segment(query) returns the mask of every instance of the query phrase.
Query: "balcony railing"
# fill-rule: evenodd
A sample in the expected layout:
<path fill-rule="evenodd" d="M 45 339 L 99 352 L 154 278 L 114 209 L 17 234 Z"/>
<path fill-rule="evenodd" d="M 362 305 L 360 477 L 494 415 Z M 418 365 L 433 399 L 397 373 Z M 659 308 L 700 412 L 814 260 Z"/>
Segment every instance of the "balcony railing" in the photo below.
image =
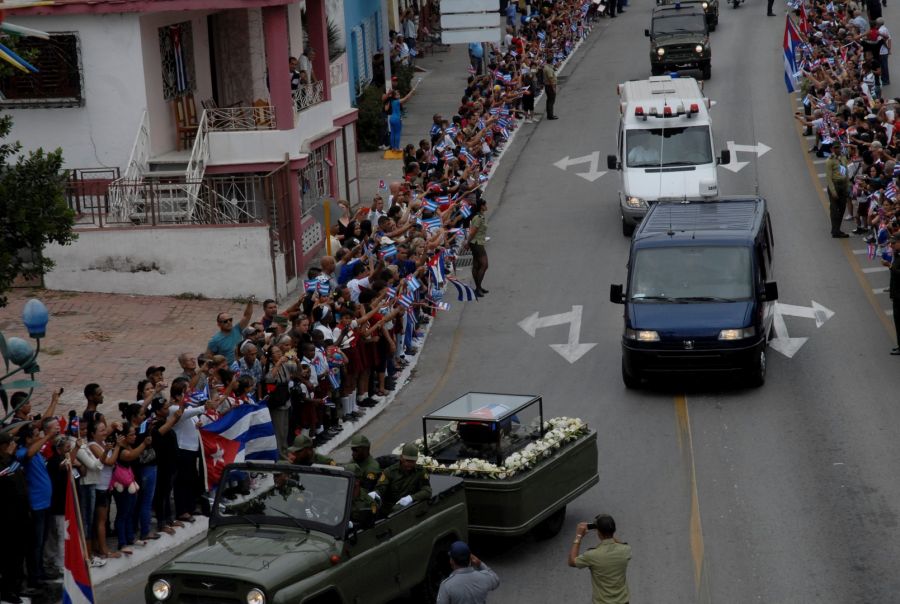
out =
<path fill-rule="evenodd" d="M 313 105 L 320 103 L 324 100 L 323 84 L 321 80 L 307 84 L 301 84 L 297 89 L 293 91 L 293 96 L 295 111 L 300 112 Z"/>
<path fill-rule="evenodd" d="M 205 109 L 209 131 L 246 131 L 269 130 L 274 129 L 276 124 L 274 107 L 267 105 L 260 106 Z"/>

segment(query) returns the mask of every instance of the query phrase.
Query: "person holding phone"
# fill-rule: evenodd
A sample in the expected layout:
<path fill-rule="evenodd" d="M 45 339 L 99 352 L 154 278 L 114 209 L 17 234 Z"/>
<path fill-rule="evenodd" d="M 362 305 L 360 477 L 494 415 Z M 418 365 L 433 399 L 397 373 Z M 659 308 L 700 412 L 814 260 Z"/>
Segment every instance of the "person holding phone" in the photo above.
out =
<path fill-rule="evenodd" d="M 582 522 L 578 524 L 575 538 L 569 551 L 567 563 L 570 567 L 590 569 L 592 585 L 592 604 L 629 604 L 629 592 L 626 580 L 627 567 L 632 555 L 631 546 L 615 538 L 616 525 L 614 519 L 609 514 L 599 514 L 592 523 Z M 579 554 L 581 542 L 588 530 L 596 530 L 600 539 L 599 544 L 583 554 Z"/>

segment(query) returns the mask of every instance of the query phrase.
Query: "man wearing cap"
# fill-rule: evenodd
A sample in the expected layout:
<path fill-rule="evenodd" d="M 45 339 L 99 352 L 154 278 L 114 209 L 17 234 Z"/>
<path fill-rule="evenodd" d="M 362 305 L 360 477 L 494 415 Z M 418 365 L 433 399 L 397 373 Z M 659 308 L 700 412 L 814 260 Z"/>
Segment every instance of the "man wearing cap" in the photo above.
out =
<path fill-rule="evenodd" d="M 287 458 L 290 463 L 302 466 L 310 466 L 314 464 L 337 466 L 336 462 L 331 458 L 320 454 L 315 451 L 312 440 L 307 435 L 303 434 L 296 437 L 293 442 L 292 446 L 287 448 Z"/>
<path fill-rule="evenodd" d="M 467 544 L 461 540 L 452 543 L 448 552 L 452 571 L 450 575 L 441 583 L 436 600 L 437 604 L 485 604 L 488 593 L 499 587 L 500 581 L 495 572 L 471 552 Z"/>
<path fill-rule="evenodd" d="M 578 524 L 575 538 L 568 554 L 568 566 L 576 568 L 589 568 L 591 572 L 592 590 L 592 604 L 629 604 L 629 592 L 626 580 L 627 567 L 632 555 L 631 546 L 615 538 L 616 525 L 614 519 L 608 514 L 599 514 L 594 521 L 600 539 L 598 546 L 587 551 L 583 554 L 579 554 L 580 544 L 588 529 L 588 523 L 584 522 Z"/>
<path fill-rule="evenodd" d="M 152 366 L 148 367 L 145 373 L 146 378 L 150 381 L 153 386 L 164 382 L 164 373 L 166 368 L 162 366 Z"/>
<path fill-rule="evenodd" d="M 546 61 L 542 69 L 544 85 L 546 96 L 546 112 L 548 120 L 554 120 L 559 118 L 554 113 L 554 106 L 556 97 L 557 85 L 557 78 L 556 71 L 553 65 L 553 53 L 548 53 L 546 57 Z M 610 7 L 616 5 L 614 1 L 609 2 Z M 612 16 L 615 16 L 614 11 Z"/>
<path fill-rule="evenodd" d="M 382 472 L 374 491 L 381 502 L 383 511 L 395 512 L 417 502 L 429 499 L 432 494 L 428 473 L 422 468 L 417 467 L 416 463 L 419 453 L 418 447 L 413 443 L 408 443 L 403 446 L 401 453 L 400 461 L 390 466 Z"/>
<path fill-rule="evenodd" d="M 846 157 L 841 151 L 840 143 L 836 142 L 834 150 L 825 162 L 825 176 L 830 208 L 831 234 L 832 238 L 848 238 L 848 234 L 841 231 L 841 226 L 846 208 L 849 190 L 848 166 Z M 832 148 L 827 142 L 820 145 L 820 150 L 827 151 Z"/>
<path fill-rule="evenodd" d="M 892 257 L 891 262 L 882 259 L 882 265 L 889 267 L 890 273 L 889 294 L 892 301 L 893 314 L 893 318 L 898 345 L 893 348 L 890 354 L 896 356 L 900 355 L 900 233 L 896 233 L 889 239 L 892 252 Z"/>
<path fill-rule="evenodd" d="M 351 510 L 350 518 L 354 526 L 358 528 L 368 528 L 373 525 L 377 515 L 378 509 L 377 502 L 362 488 L 361 483 L 364 477 L 364 470 L 357 464 L 352 462 L 345 465 L 344 469 L 354 474 L 355 478 L 352 491 Z"/>
<path fill-rule="evenodd" d="M 362 487 L 367 493 L 375 488 L 381 473 L 381 468 L 379 464 L 370 454 L 370 442 L 368 438 L 361 434 L 355 434 L 351 439 L 350 444 L 353 462 L 361 469 L 362 475 L 361 479 Z"/>

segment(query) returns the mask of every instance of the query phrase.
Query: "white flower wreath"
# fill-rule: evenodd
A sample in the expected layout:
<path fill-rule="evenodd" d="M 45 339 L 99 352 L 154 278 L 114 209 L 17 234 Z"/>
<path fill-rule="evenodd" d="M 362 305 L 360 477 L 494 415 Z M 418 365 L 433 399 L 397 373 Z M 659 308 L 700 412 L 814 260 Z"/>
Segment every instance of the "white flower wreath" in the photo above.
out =
<path fill-rule="evenodd" d="M 481 478 L 505 479 L 535 466 L 542 460 L 550 457 L 565 444 L 575 440 L 588 432 L 588 425 L 579 418 L 558 417 L 550 419 L 544 423 L 545 433 L 543 437 L 529 444 L 522 449 L 507 456 L 502 465 L 497 465 L 482 459 L 468 458 L 456 461 L 450 464 L 442 464 L 432 457 L 424 455 L 423 439 L 419 438 L 413 441 L 420 451 L 417 464 L 432 473 L 448 474 Z M 451 423 L 443 426 L 426 435 L 430 448 L 456 435 L 456 425 Z M 392 453 L 399 455 L 405 443 L 397 447 Z"/>

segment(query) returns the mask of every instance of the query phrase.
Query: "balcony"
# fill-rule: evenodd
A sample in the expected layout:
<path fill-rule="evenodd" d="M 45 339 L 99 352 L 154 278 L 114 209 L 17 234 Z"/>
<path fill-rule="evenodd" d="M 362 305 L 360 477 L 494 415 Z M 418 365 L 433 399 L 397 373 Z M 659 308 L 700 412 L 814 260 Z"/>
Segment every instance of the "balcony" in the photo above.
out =
<path fill-rule="evenodd" d="M 268 130 L 276 129 L 275 108 L 267 104 L 260 104 L 249 107 L 236 107 L 205 109 L 208 128 L 210 132 L 234 132 Z"/>
<path fill-rule="evenodd" d="M 324 94 L 323 83 L 321 80 L 307 84 L 301 84 L 292 94 L 294 103 L 295 115 L 311 107 L 324 101 Z"/>

